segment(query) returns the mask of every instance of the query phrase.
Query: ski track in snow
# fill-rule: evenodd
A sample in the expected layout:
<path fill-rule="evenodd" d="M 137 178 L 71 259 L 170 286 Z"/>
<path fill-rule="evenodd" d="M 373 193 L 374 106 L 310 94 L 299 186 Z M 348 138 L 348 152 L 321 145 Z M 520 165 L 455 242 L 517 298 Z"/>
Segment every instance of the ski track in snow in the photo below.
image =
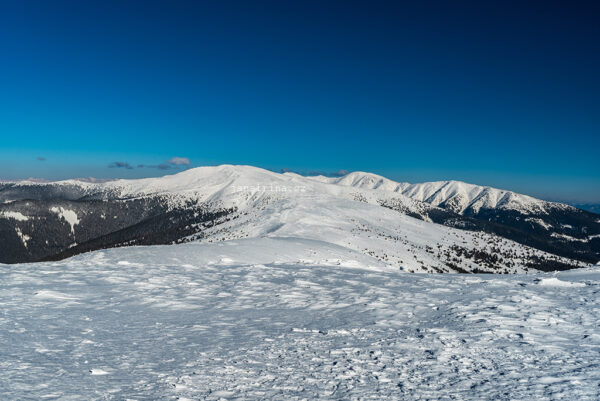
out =
<path fill-rule="evenodd" d="M 339 262 L 323 266 L 315 243 L 315 261 L 294 261 L 292 240 L 266 240 L 250 244 L 272 254 L 278 252 L 279 262 L 267 255 L 261 263 L 259 252 L 248 257 L 249 263 L 241 263 L 245 255 L 243 242 L 124 248 L 86 254 L 61 262 L 0 266 L 0 392 L 2 400 L 44 399 L 79 400 L 348 399 L 446 399 L 541 400 L 560 399 L 597 400 L 600 396 L 600 335 L 597 328 L 600 317 L 600 268 L 591 268 L 555 274 L 518 275 L 443 275 L 409 274 L 387 268 L 369 269 L 367 259 L 344 260 L 340 249 Z"/>

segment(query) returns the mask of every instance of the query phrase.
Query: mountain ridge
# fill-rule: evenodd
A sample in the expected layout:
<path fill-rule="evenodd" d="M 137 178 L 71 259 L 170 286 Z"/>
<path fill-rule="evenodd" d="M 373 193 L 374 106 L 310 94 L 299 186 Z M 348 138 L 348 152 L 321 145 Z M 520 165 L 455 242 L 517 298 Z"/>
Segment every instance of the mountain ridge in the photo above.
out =
<path fill-rule="evenodd" d="M 238 238 L 272 236 L 298 237 L 326 241 L 358 251 L 411 271 L 474 271 L 479 269 L 504 272 L 521 271 L 527 266 L 534 269 L 543 269 L 577 267 L 579 262 L 594 263 L 600 258 L 600 225 L 575 208 L 559 206 L 519 194 L 454 181 L 420 184 L 398 183 L 375 174 L 356 172 L 340 177 L 306 177 L 291 173 L 281 174 L 251 166 L 222 165 L 196 168 L 163 177 L 95 183 L 67 180 L 49 183 L 25 182 L 0 185 L 0 237 L 5 239 L 5 248 L 0 247 L 1 262 L 55 260 L 91 250 L 117 246 L 160 244 L 193 241 L 224 241 Z M 498 246 L 487 247 L 481 242 L 483 237 Z M 458 255 L 471 255 L 469 262 Z M 502 269 L 502 263 L 515 268 Z M 506 250 L 519 249 L 514 255 Z"/>
<path fill-rule="evenodd" d="M 467 194 L 467 204 L 455 211 L 463 214 L 468 207 L 473 207 L 472 203 L 478 200 L 483 196 L 487 196 L 489 201 L 484 207 L 489 208 L 505 207 L 511 197 L 518 199 L 520 203 L 535 205 L 546 204 L 566 208 L 576 208 L 575 206 L 562 202 L 548 201 L 513 191 L 501 189 L 490 186 L 473 184 L 458 180 L 445 180 L 416 183 L 398 182 L 374 173 L 359 171 L 351 172 L 340 177 L 310 176 L 303 176 L 292 172 L 278 173 L 268 170 L 248 165 L 240 165 L 225 164 L 216 166 L 203 166 L 188 169 L 179 173 L 157 177 L 134 179 L 122 179 L 108 180 L 104 182 L 93 182 L 76 179 L 43 182 L 27 180 L 9 181 L 0 181 L 0 184 L 25 185 L 37 186 L 42 185 L 67 185 L 80 186 L 87 189 L 102 187 L 126 189 L 132 183 L 147 184 L 149 188 L 161 189 L 157 184 L 178 182 L 189 186 L 190 180 L 183 180 L 179 178 L 189 178 L 201 179 L 220 171 L 229 171 L 230 175 L 235 172 L 239 174 L 251 171 L 276 177 L 282 176 L 297 179 L 307 179 L 324 183 L 348 186 L 357 188 L 382 190 L 400 193 L 408 197 L 437 206 L 449 202 L 454 196 Z M 182 189 L 172 185 L 161 188 L 163 192 L 174 192 Z M 138 185 L 137 190 L 130 193 L 148 194 L 161 192 L 144 190 Z M 194 188 L 184 188 L 189 191 Z"/>

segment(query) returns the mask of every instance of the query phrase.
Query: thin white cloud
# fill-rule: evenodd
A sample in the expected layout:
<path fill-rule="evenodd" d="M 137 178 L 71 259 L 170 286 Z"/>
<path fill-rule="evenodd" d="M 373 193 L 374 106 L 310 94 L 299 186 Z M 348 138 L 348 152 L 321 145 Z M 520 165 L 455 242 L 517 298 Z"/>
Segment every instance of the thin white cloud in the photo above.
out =
<path fill-rule="evenodd" d="M 153 168 L 161 170 L 167 170 L 181 168 L 186 168 L 190 167 L 190 159 L 183 157 L 174 157 L 164 162 L 159 164 L 138 164 L 135 167 L 127 162 L 119 161 L 114 162 L 108 165 L 109 168 L 122 168 L 126 169 L 143 168 Z"/>
<path fill-rule="evenodd" d="M 174 157 L 172 158 L 165 163 L 168 163 L 174 165 L 180 166 L 181 165 L 189 166 L 190 165 L 190 161 L 188 158 L 182 157 Z"/>

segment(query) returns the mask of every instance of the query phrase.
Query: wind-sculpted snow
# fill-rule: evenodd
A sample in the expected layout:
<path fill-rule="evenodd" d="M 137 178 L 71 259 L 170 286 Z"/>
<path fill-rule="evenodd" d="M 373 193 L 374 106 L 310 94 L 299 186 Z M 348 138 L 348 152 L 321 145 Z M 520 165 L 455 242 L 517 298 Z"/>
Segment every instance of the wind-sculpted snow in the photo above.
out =
<path fill-rule="evenodd" d="M 453 399 L 468 400 L 550 400 L 554 399 L 597 400 L 600 396 L 600 335 L 596 332 L 600 314 L 600 268 L 591 268 L 554 274 L 518 275 L 434 275 L 406 274 L 359 253 L 317 241 L 265 238 L 208 244 L 123 248 L 86 254 L 60 262 L 0 266 L 0 392 L 2 400 L 206 400 L 229 399 L 252 400 L 350 399 L 397 400 Z M 305 258 L 307 248 L 314 257 Z"/>

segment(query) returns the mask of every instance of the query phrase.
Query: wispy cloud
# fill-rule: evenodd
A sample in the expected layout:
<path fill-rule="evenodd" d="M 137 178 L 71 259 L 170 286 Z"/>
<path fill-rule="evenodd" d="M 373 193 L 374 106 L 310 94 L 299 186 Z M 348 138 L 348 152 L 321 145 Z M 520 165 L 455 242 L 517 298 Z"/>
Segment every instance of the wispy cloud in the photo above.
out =
<path fill-rule="evenodd" d="M 165 163 L 172 165 L 179 166 L 185 165 L 186 166 L 190 166 L 190 161 L 188 158 L 182 157 L 174 157 L 169 160 Z"/>
<path fill-rule="evenodd" d="M 159 163 L 161 164 L 154 165 L 150 165 L 140 164 L 136 166 L 139 168 L 152 168 L 162 170 L 168 170 L 174 168 L 175 168 L 175 166 L 167 163 Z"/>
<path fill-rule="evenodd" d="M 115 178 L 104 178 L 86 177 L 82 177 L 80 178 L 75 178 L 74 180 L 83 182 L 96 183 L 101 183 L 113 181 L 118 180 Z"/>
<path fill-rule="evenodd" d="M 341 177 L 346 175 L 350 173 L 350 171 L 343 169 L 342 169 L 335 172 L 330 173 L 331 176 L 336 177 Z"/>
<path fill-rule="evenodd" d="M 281 173 L 284 173 L 289 172 L 305 176 L 318 176 L 320 175 L 328 177 L 341 177 L 348 174 L 350 171 L 343 169 L 334 172 L 318 171 L 296 171 L 288 168 L 285 168 L 281 169 Z"/>
<path fill-rule="evenodd" d="M 120 161 L 116 161 L 108 165 L 109 168 L 118 168 L 133 169 L 134 167 L 129 164 L 130 163 Z"/>
<path fill-rule="evenodd" d="M 27 181 L 39 183 L 43 183 L 50 182 L 50 181 L 44 178 L 30 177 L 25 180 L 26 181 Z"/>
<path fill-rule="evenodd" d="M 191 164 L 189 159 L 184 157 L 174 157 L 162 163 L 156 165 L 152 165 L 140 164 L 136 167 L 141 168 L 155 168 L 161 170 L 166 170 L 184 167 L 184 168 L 188 168 Z"/>

